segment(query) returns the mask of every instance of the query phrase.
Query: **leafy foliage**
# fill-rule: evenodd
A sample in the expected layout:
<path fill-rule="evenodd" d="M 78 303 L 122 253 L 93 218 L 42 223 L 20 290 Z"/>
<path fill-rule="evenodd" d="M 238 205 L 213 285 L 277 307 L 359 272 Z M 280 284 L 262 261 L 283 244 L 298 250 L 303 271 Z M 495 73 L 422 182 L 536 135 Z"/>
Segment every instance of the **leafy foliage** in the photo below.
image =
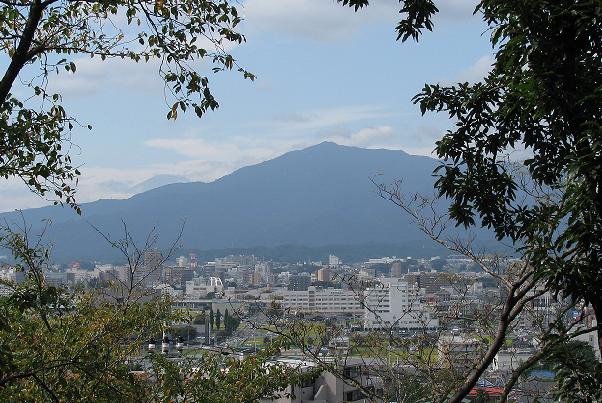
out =
<path fill-rule="evenodd" d="M 557 290 L 593 303 L 598 313 L 602 308 L 599 291 L 602 284 L 601 260 L 602 218 L 601 171 L 602 105 L 602 11 L 596 1 L 547 1 L 507 2 L 485 0 L 477 7 L 492 31 L 491 41 L 496 51 L 493 69 L 483 81 L 475 84 L 462 83 L 449 87 L 428 84 L 415 98 L 422 111 L 445 111 L 456 124 L 437 144 L 436 152 L 444 162 L 436 172 L 440 176 L 436 184 L 441 195 L 451 199 L 450 216 L 459 224 L 467 226 L 479 224 L 493 229 L 499 239 L 511 238 L 547 282 Z M 530 157 L 522 161 L 522 167 L 514 168 L 509 161 L 509 152 L 525 149 Z"/>
<path fill-rule="evenodd" d="M 602 400 L 602 390 L 600 386 L 602 383 L 602 364 L 597 361 L 591 346 L 581 342 L 574 341 L 561 344 L 554 350 L 546 360 L 547 364 L 552 366 L 556 373 L 557 383 L 554 393 L 559 401 L 568 402 L 593 402 Z"/>
<path fill-rule="evenodd" d="M 9 232 L 0 237 L 3 246 L 11 246 L 16 259 L 21 263 L 16 267 L 26 273 L 27 280 L 21 285 L 3 281 L 3 286 L 12 288 L 10 296 L 0 298 L 0 401 L 117 401 L 138 402 L 157 401 L 161 402 L 184 401 L 239 402 L 256 401 L 263 397 L 277 397 L 298 376 L 294 368 L 273 364 L 268 360 L 280 352 L 280 343 L 274 343 L 267 349 L 243 359 L 232 358 L 219 352 L 207 352 L 199 351 L 195 354 L 169 358 L 157 353 L 149 354 L 145 350 L 148 339 L 162 333 L 170 322 L 180 323 L 183 318 L 180 312 L 172 312 L 169 300 L 147 298 L 143 303 L 139 295 L 114 302 L 107 293 L 89 292 L 68 293 L 45 283 L 44 275 L 48 254 L 44 249 L 29 247 L 25 236 Z"/>
<path fill-rule="evenodd" d="M 171 98 L 166 118 L 176 120 L 179 111 L 191 109 L 199 116 L 220 106 L 210 90 L 208 76 L 199 72 L 199 61 L 205 59 L 210 62 L 212 72 L 236 69 L 246 78 L 254 79 L 253 75 L 239 66 L 227 50 L 230 44 L 240 44 L 246 39 L 234 29 L 242 21 L 236 8 L 226 0 L 144 0 L 140 1 L 118 0 L 22 0 L 24 1 L 0 1 L 0 52 L 8 56 L 10 62 L 0 82 L 0 175 L 6 178 L 14 176 L 21 178 L 33 191 L 43 196 L 50 194 L 57 202 L 64 201 L 76 208 L 73 186 L 80 172 L 69 157 L 70 133 L 78 121 L 68 115 L 61 105 L 62 95 L 47 93 L 47 86 L 50 73 L 62 71 L 72 74 L 77 73 L 76 58 L 86 55 L 102 60 L 117 58 L 135 62 L 152 62 L 157 64 L 159 73 Z M 14 85 L 17 79 L 26 87 L 15 90 Z M 19 100 L 17 94 L 26 94 Z M 34 71 L 37 64 L 39 72 Z"/>
<path fill-rule="evenodd" d="M 510 240 L 534 273 L 523 279 L 541 281 L 556 291 L 577 301 L 591 303 L 597 316 L 597 324 L 602 323 L 602 156 L 602 10 L 599 1 L 583 0 L 481 0 L 474 11 L 488 24 L 494 55 L 492 70 L 479 82 L 450 85 L 428 84 L 413 99 L 423 112 L 445 112 L 454 125 L 436 144 L 436 152 L 442 163 L 434 172 L 439 196 L 450 200 L 449 217 L 459 226 L 481 226 L 491 229 L 499 240 Z M 574 362 L 561 372 L 561 400 L 599 401 L 600 366 L 577 354 Z M 431 29 L 430 20 L 437 9 L 430 0 L 405 0 L 400 11 L 405 17 L 398 26 L 398 39 L 418 39 L 422 29 Z M 365 1 L 344 0 L 343 4 L 360 8 L 369 3 Z M 580 375 L 574 370 L 580 365 L 587 366 L 589 373 Z M 602 348 L 602 330 L 598 327 L 598 343 Z M 457 393 L 452 400 L 460 401 L 466 394 Z M 580 395 L 570 396 L 571 388 L 578 388 Z M 527 156 L 516 158 L 515 153 Z"/>
<path fill-rule="evenodd" d="M 398 24 L 396 28 L 398 40 L 405 41 L 410 38 L 418 40 L 424 29 L 432 32 L 433 26 L 432 17 L 439 11 L 435 4 L 432 0 L 400 0 L 401 6 L 400 12 L 404 17 Z M 353 7 L 357 12 L 359 9 L 369 5 L 369 0 L 336 0 L 346 6 Z"/>
<path fill-rule="evenodd" d="M 510 239 L 537 270 L 537 274 L 557 290 L 592 303 L 597 312 L 602 311 L 602 297 L 599 292 L 602 286 L 602 151 L 602 10 L 597 1 L 516 1 L 482 0 L 475 10 L 489 26 L 495 57 L 491 72 L 480 82 L 447 86 L 427 84 L 414 99 L 423 114 L 429 111 L 446 112 L 455 125 L 436 144 L 436 153 L 443 161 L 434 173 L 438 176 L 436 186 L 440 195 L 451 200 L 449 215 L 457 224 L 467 226 L 480 225 L 492 229 L 499 239 Z M 402 1 L 401 13 L 407 17 L 399 23 L 398 32 L 400 39 L 418 38 L 422 28 L 431 29 L 430 19 L 438 9 L 428 0 Z M 517 150 L 530 156 L 519 163 L 512 162 L 510 154 Z M 361 7 L 369 3 L 348 0 L 345 5 Z"/>

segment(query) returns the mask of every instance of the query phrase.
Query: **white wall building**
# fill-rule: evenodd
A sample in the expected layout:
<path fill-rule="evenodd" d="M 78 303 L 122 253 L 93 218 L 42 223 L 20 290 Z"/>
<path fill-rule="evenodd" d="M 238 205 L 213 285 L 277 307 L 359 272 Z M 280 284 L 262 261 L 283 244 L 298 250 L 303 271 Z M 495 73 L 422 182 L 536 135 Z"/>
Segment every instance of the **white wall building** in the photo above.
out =
<path fill-rule="evenodd" d="M 185 282 L 185 296 L 188 298 L 205 298 L 210 293 L 215 293 L 216 295 L 220 295 L 224 292 L 224 287 L 221 279 L 217 277 L 202 278 L 198 277 L 191 280 Z"/>
<path fill-rule="evenodd" d="M 520 366 L 522 364 L 534 355 L 537 351 L 537 349 L 520 349 L 511 348 L 500 350 L 495 356 L 490 368 L 495 371 L 513 371 L 517 370 Z"/>
<path fill-rule="evenodd" d="M 284 309 L 292 313 L 302 312 L 305 313 L 325 313 L 330 314 L 339 313 L 363 314 L 363 308 L 360 299 L 356 293 L 352 291 L 331 288 L 323 289 L 317 289 L 316 287 L 310 286 L 307 291 L 281 291 L 278 295 L 282 297 L 281 303 Z"/>
<path fill-rule="evenodd" d="M 574 337 L 574 340 L 581 341 L 590 344 L 592 347 L 595 355 L 598 360 L 602 359 L 601 358 L 601 353 L 600 348 L 598 343 L 597 332 L 592 330 L 591 332 L 582 334 L 578 336 Z M 597 327 L 597 322 L 593 315 L 590 318 L 589 323 L 586 328 Z M 583 330 L 583 326 L 579 326 L 575 331 Z"/>
<path fill-rule="evenodd" d="M 331 254 L 328 258 L 329 260 L 329 266 L 334 267 L 341 265 L 341 261 L 339 257 L 336 256 Z"/>
<path fill-rule="evenodd" d="M 11 283 L 16 282 L 16 274 L 17 274 L 13 268 L 0 268 L 0 279 Z M 12 294 L 13 288 L 7 285 L 0 284 L 0 296 L 8 296 Z"/>
<path fill-rule="evenodd" d="M 371 329 L 394 328 L 413 329 L 438 327 L 438 320 L 434 316 L 431 307 L 420 301 L 425 291 L 397 278 L 380 278 L 378 283 L 364 291 L 364 300 L 365 304 L 364 315 L 364 327 Z"/>
<path fill-rule="evenodd" d="M 381 264 L 388 264 L 392 263 L 396 261 L 403 260 L 394 256 L 392 257 L 372 258 L 368 260 L 368 261 L 364 263 L 368 265 Z"/>
<path fill-rule="evenodd" d="M 178 299 L 183 297 L 183 290 L 177 289 L 168 284 L 159 284 L 153 287 L 153 288 L 161 293 L 161 295 L 168 296 Z"/>

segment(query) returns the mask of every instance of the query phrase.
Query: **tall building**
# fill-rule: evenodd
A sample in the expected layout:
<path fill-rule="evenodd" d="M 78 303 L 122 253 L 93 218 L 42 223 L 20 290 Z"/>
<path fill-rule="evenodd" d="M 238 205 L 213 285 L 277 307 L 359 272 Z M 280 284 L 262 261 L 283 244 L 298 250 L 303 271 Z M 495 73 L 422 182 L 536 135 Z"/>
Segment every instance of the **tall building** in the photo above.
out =
<path fill-rule="evenodd" d="M 159 282 L 162 274 L 162 268 L 163 258 L 161 252 L 154 250 L 145 251 L 142 265 L 134 268 L 132 275 L 133 284 L 136 286 L 147 286 Z"/>
<path fill-rule="evenodd" d="M 402 266 L 401 261 L 395 261 L 397 262 L 393 262 L 390 269 L 390 277 L 394 278 L 398 278 L 402 277 Z"/>
<path fill-rule="evenodd" d="M 254 272 L 257 273 L 260 279 L 258 283 L 264 282 L 262 283 L 270 284 L 271 270 L 270 264 L 267 262 L 261 262 L 256 264 L 254 268 Z"/>
<path fill-rule="evenodd" d="M 435 328 L 439 325 L 430 306 L 420 301 L 425 291 L 413 285 L 395 278 L 381 278 L 374 286 L 367 288 L 364 292 L 364 302 L 365 306 L 364 317 L 364 327 L 369 329 L 392 328 L 412 329 Z"/>
<path fill-rule="evenodd" d="M 340 265 L 341 264 L 341 260 L 336 256 L 331 254 L 328 258 L 329 260 L 329 266 L 334 267 L 336 267 Z"/>
<path fill-rule="evenodd" d="M 410 284 L 415 284 L 419 288 L 424 288 L 427 293 L 435 293 L 439 291 L 444 287 L 449 287 L 455 284 L 459 281 L 459 278 L 448 273 L 436 272 L 424 272 L 409 274 L 405 275 L 405 280 Z"/>
<path fill-rule="evenodd" d="M 317 272 L 317 281 L 324 282 L 330 282 L 331 280 L 331 269 L 328 267 L 322 267 L 324 268 L 320 268 Z"/>
<path fill-rule="evenodd" d="M 176 265 L 180 267 L 187 267 L 188 265 L 188 258 L 184 256 L 178 256 L 180 257 L 176 258 Z"/>
<path fill-rule="evenodd" d="M 263 277 L 260 272 L 254 271 L 251 277 L 251 283 L 256 286 L 259 285 L 264 284 Z"/>
<path fill-rule="evenodd" d="M 189 256 L 189 265 L 190 269 L 195 270 L 198 268 L 198 264 L 197 255 L 194 253 L 190 253 Z"/>
<path fill-rule="evenodd" d="M 170 266 L 163 269 L 163 278 L 164 282 L 173 286 L 177 288 L 181 288 L 185 287 L 186 281 L 192 280 L 194 276 L 194 270 L 193 270 L 186 266 Z"/>

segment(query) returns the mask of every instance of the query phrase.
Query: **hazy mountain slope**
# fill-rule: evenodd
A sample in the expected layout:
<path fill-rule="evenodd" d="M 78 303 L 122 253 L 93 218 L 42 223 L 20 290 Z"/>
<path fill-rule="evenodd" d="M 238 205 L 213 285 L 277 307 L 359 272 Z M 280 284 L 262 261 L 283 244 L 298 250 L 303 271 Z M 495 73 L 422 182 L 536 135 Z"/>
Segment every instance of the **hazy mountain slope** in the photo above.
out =
<path fill-rule="evenodd" d="M 154 226 L 159 234 L 160 247 L 164 247 L 175 238 L 183 221 L 186 223 L 181 244 L 186 248 L 202 249 L 277 245 L 288 244 L 312 246 L 331 244 L 353 244 L 365 242 L 400 242 L 423 238 L 397 208 L 377 196 L 370 178 L 383 173 L 381 180 L 403 179 L 405 190 L 432 194 L 432 171 L 438 161 L 427 157 L 413 156 L 400 151 L 372 150 L 341 146 L 331 143 L 323 143 L 303 150 L 290 152 L 273 160 L 244 168 L 211 183 L 198 182 L 171 184 L 136 195 L 126 200 L 102 200 L 82 205 L 83 217 L 78 217 L 69 210 L 55 207 L 26 210 L 22 212 L 29 224 L 35 225 L 45 218 L 51 218 L 53 225 L 47 235 L 54 245 L 54 254 L 58 259 L 106 257 L 110 255 L 110 249 L 89 224 L 94 225 L 115 239 L 122 235 L 122 219 L 134 235 L 141 240 Z M 18 216 L 13 213 L 0 215 L 0 219 L 21 220 Z"/>

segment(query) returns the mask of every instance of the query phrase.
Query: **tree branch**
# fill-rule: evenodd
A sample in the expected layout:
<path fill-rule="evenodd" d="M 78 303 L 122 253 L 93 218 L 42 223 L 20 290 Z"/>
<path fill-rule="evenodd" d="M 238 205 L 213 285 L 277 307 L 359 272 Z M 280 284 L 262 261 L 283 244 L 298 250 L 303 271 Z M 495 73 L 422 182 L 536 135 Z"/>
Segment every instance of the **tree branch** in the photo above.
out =
<path fill-rule="evenodd" d="M 21 70 L 29 60 L 28 55 L 36 31 L 43 14 L 44 8 L 47 4 L 36 0 L 31 5 L 29 9 L 29 15 L 18 45 L 7 69 L 0 83 L 0 103 L 4 103 L 7 99 L 13 84 L 18 75 Z"/>

